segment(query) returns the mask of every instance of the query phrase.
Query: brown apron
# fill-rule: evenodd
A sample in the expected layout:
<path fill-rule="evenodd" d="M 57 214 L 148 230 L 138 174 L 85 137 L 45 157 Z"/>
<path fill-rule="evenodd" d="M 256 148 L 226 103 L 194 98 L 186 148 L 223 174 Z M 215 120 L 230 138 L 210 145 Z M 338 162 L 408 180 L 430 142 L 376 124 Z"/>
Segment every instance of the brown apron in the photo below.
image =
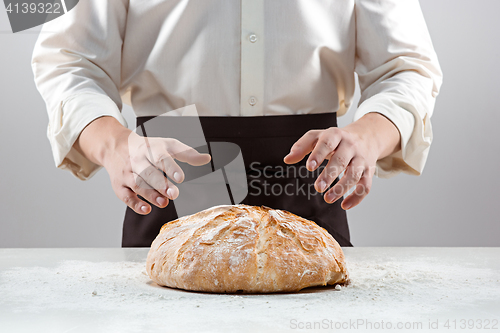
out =
<path fill-rule="evenodd" d="M 343 246 L 351 246 L 346 213 L 341 207 L 341 199 L 330 205 L 324 201 L 323 195 L 314 190 L 314 183 L 320 172 L 308 172 L 305 166 L 306 159 L 292 166 L 287 165 L 282 161 L 294 143 L 310 129 L 324 129 L 338 126 L 335 112 L 325 114 L 247 117 L 199 117 L 209 147 L 211 142 L 231 142 L 237 144 L 241 150 L 248 182 L 248 194 L 243 201 L 238 203 L 258 206 L 262 205 L 277 209 L 283 209 L 315 222 L 326 230 Z M 173 200 L 169 202 L 168 206 L 162 209 L 152 205 L 152 211 L 147 215 L 140 215 L 127 207 L 123 228 L 122 247 L 149 247 L 163 225 L 178 218 Z M 137 117 L 138 127 L 154 117 Z M 165 116 L 163 121 L 176 121 Z M 162 137 L 169 137 L 166 132 Z M 326 165 L 326 160 L 322 165 Z"/>

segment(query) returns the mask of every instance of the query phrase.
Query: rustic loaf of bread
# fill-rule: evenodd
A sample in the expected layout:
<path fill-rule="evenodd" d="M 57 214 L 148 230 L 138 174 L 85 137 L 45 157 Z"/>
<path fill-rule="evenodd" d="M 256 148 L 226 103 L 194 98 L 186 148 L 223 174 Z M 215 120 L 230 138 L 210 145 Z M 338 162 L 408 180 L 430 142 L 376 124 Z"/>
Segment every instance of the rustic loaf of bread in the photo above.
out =
<path fill-rule="evenodd" d="M 151 279 L 159 285 L 188 290 L 223 293 L 243 292 L 254 293 L 297 291 L 307 287 L 331 284 L 347 284 L 348 278 L 343 252 L 336 240 L 325 230 L 315 223 L 285 211 L 244 205 L 217 206 L 192 215 L 183 217 L 164 225 L 159 234 L 153 242 L 147 258 L 147 271 Z"/>

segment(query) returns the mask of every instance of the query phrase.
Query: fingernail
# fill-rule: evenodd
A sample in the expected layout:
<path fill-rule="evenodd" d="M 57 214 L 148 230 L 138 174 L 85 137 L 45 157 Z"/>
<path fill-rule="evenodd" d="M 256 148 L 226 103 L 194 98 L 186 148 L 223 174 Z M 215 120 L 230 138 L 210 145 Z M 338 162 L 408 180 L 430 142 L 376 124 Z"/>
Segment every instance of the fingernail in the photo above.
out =
<path fill-rule="evenodd" d="M 166 193 L 167 193 L 167 196 L 171 199 L 173 199 L 173 190 L 170 188 L 169 188 Z"/>
<path fill-rule="evenodd" d="M 335 201 L 336 197 L 333 195 L 327 195 L 326 198 L 325 202 L 326 201 L 328 203 L 333 203 Z"/>
<path fill-rule="evenodd" d="M 314 169 L 316 168 L 317 164 L 317 162 L 313 160 L 309 162 L 309 169 L 315 170 Z"/>
<path fill-rule="evenodd" d="M 326 188 L 326 182 L 324 181 L 320 181 L 319 185 L 318 183 L 318 187 L 320 191 L 320 192 L 324 192 Z"/>
<path fill-rule="evenodd" d="M 165 205 L 166 201 L 166 199 L 162 197 L 158 197 L 156 200 L 159 205 L 161 206 Z"/>
<path fill-rule="evenodd" d="M 348 203 L 343 205 L 343 209 L 346 210 L 350 209 L 352 205 L 351 203 Z"/>
<path fill-rule="evenodd" d="M 141 208 L 141 209 L 143 212 L 147 212 L 148 210 L 147 206 L 143 205 Z"/>
<path fill-rule="evenodd" d="M 176 172 L 175 172 L 173 176 L 175 181 L 178 182 L 182 181 L 181 180 L 181 176 L 180 173 Z"/>

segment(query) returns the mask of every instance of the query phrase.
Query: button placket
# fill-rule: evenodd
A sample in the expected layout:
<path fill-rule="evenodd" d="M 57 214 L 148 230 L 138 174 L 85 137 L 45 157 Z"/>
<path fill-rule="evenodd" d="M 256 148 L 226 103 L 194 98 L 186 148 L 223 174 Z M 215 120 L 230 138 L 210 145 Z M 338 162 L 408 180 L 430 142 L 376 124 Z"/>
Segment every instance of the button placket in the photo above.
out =
<path fill-rule="evenodd" d="M 263 115 L 263 104 L 262 106 L 264 87 L 264 4 L 264 0 L 241 0 L 241 69 L 240 116 L 259 116 Z"/>

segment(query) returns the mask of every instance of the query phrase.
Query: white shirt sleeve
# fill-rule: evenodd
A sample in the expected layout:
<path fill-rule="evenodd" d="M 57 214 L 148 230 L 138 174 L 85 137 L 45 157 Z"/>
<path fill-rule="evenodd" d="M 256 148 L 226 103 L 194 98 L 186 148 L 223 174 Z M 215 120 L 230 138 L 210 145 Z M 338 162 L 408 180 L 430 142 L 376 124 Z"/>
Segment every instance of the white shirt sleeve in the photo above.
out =
<path fill-rule="evenodd" d="M 36 85 L 46 103 L 49 119 L 47 134 L 51 145 L 56 166 L 70 171 L 77 177 L 83 180 L 88 179 L 99 170 L 100 166 L 93 163 L 77 152 L 73 146 L 82 130 L 92 121 L 102 116 L 113 116 L 123 125 L 128 126 L 120 111 L 122 106 L 119 88 L 121 77 L 121 58 L 122 42 L 125 28 L 128 0 L 86 0 L 80 2 L 75 8 L 66 14 L 44 25 L 34 49 L 32 64 Z"/>
<path fill-rule="evenodd" d="M 309 0 L 253 1 L 236 2 L 232 1 L 162 0 L 137 1 L 121 0 L 84 0 L 66 14 L 45 24 L 35 47 L 32 64 L 37 86 L 46 103 L 49 116 L 48 135 L 57 167 L 68 170 L 81 179 L 89 179 L 100 168 L 71 148 L 81 132 L 92 120 L 105 115 L 115 117 L 122 125 L 128 126 L 121 114 L 122 99 L 131 101 L 137 116 L 153 116 L 195 103 L 200 116 L 250 116 L 325 113 L 335 111 L 340 116 L 347 110 L 354 93 L 354 69 L 358 75 L 362 94 L 360 104 L 354 116 L 355 120 L 370 112 L 380 112 L 396 125 L 402 137 L 402 150 L 377 162 L 377 176 L 387 177 L 403 172 L 420 175 L 424 166 L 432 139 L 430 119 L 442 79 L 442 73 L 417 0 L 369 0 L 313 2 Z"/>
<path fill-rule="evenodd" d="M 371 111 L 381 113 L 393 122 L 401 134 L 401 150 L 377 162 L 377 176 L 387 178 L 402 172 L 419 175 L 424 167 L 432 140 L 432 129 L 430 119 L 433 112 L 435 101 L 442 83 L 442 73 L 418 0 L 357 0 L 355 9 L 356 25 L 356 70 L 359 80 L 361 95 L 359 106 L 354 116 L 355 121 Z"/>

